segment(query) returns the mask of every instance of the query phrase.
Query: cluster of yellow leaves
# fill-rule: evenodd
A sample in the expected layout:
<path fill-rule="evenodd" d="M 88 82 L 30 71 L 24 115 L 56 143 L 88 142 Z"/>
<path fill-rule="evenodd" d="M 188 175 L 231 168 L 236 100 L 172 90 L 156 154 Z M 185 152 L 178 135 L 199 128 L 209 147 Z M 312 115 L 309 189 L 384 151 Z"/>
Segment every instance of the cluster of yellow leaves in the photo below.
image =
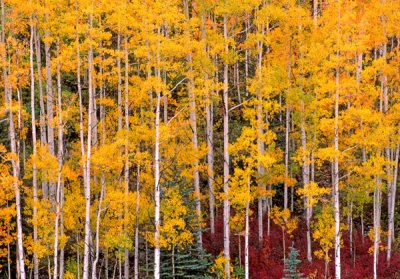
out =
<path fill-rule="evenodd" d="M 331 189 L 322 187 L 319 187 L 317 183 L 313 181 L 303 186 L 305 187 L 301 188 L 300 187 L 297 191 L 297 192 L 300 196 L 305 198 L 305 205 L 310 208 L 317 204 L 321 198 L 325 195 L 329 194 L 331 191 Z"/>
<path fill-rule="evenodd" d="M 332 206 L 324 205 L 321 212 L 317 216 L 316 221 L 314 221 L 312 225 L 313 231 L 312 235 L 314 240 L 318 241 L 321 248 L 314 251 L 314 253 L 318 259 L 323 259 L 328 263 L 330 260 L 329 251 L 333 248 L 335 235 L 334 219 L 333 215 L 333 211 Z"/>
<path fill-rule="evenodd" d="M 383 234 L 387 235 L 388 234 L 383 231 L 382 227 L 378 227 L 380 228 L 371 228 L 368 233 L 368 237 L 371 241 L 372 243 L 368 250 L 368 252 L 371 256 L 372 255 L 374 251 L 375 233 L 377 229 L 379 231 L 377 232 L 380 236 Z M 379 240 L 378 246 L 380 247 L 378 248 L 380 251 L 384 251 L 386 248 L 386 247 L 383 242 L 384 241 Z"/>
<path fill-rule="evenodd" d="M 223 279 L 227 278 L 227 275 L 224 268 L 225 263 L 229 260 L 228 259 L 224 257 L 224 255 L 222 251 L 218 256 L 218 257 L 215 258 L 214 263 L 211 267 L 210 269 L 212 274 L 214 274 L 219 278 Z M 233 271 L 233 267 L 231 264 L 230 269 L 230 273 L 234 272 Z"/>
<path fill-rule="evenodd" d="M 275 206 L 271 209 L 270 216 L 271 220 L 272 219 L 274 223 L 281 227 L 282 231 L 286 233 L 291 237 L 292 239 L 294 230 L 296 229 L 298 225 L 298 221 L 297 217 L 291 217 L 291 213 L 289 209 L 284 209 L 280 210 L 279 207 Z"/>

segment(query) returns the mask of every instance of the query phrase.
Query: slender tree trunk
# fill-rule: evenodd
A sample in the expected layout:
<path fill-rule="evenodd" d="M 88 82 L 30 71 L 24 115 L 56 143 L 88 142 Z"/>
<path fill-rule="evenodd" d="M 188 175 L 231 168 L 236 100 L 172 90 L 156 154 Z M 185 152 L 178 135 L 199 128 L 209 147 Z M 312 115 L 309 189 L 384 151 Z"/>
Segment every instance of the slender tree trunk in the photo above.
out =
<path fill-rule="evenodd" d="M 81 77 L 81 62 L 80 55 L 79 32 L 78 28 L 79 24 L 78 14 L 76 17 L 76 36 L 77 58 L 77 83 L 79 99 L 79 131 L 80 137 L 81 155 L 83 159 L 85 156 L 85 147 L 83 126 L 83 107 L 82 100 Z M 86 197 L 87 181 L 87 166 L 84 162 L 82 165 L 83 173 L 83 178 L 85 193 Z M 77 254 L 78 278 L 80 278 L 80 262 L 79 235 L 77 235 Z M 76 11 L 79 11 L 78 5 L 76 0 Z M 88 269 L 87 271 L 86 278 L 88 277 Z M 86 242 L 84 244 L 86 247 Z"/>
<path fill-rule="evenodd" d="M 41 52 L 41 47 L 39 31 L 35 29 L 35 42 L 36 62 L 37 66 L 38 86 L 39 91 L 40 119 L 40 135 L 41 143 L 42 145 L 46 143 L 47 142 L 47 138 L 45 120 L 45 109 L 43 93 L 42 71 Z"/>
<path fill-rule="evenodd" d="M 209 197 L 209 206 L 210 214 L 209 212 L 211 236 L 215 234 L 215 213 L 214 208 L 215 208 L 214 185 L 214 153 L 213 148 L 214 150 L 213 129 L 213 99 L 210 92 L 208 94 L 206 104 L 206 121 L 207 153 L 208 175 Z M 208 79 L 208 75 L 206 81 L 206 83 Z"/>
<path fill-rule="evenodd" d="M 399 143 L 396 147 L 395 152 L 395 164 L 393 173 L 392 184 L 392 190 L 389 205 L 390 206 L 388 220 L 388 234 L 387 253 L 387 262 L 390 264 L 392 245 L 394 238 L 394 216 L 396 200 L 397 180 L 398 171 L 399 157 L 399 150 L 400 146 Z M 389 195 L 388 198 L 389 200 Z"/>
<path fill-rule="evenodd" d="M 223 178 L 224 192 L 223 211 L 224 251 L 224 260 L 225 258 L 224 266 L 226 278 L 229 279 L 231 278 L 230 273 L 230 239 L 229 232 L 230 234 L 229 225 L 230 212 L 229 189 L 229 168 L 230 164 L 229 160 L 229 118 L 228 114 L 229 110 L 228 99 L 228 70 L 229 66 L 227 60 L 224 63 L 224 73 L 223 96 L 224 111 L 223 118 L 223 135 L 224 165 Z M 225 50 L 225 54 L 228 55 L 229 50 L 228 41 L 227 43 L 228 35 L 228 20 L 227 16 L 224 16 L 224 28 Z"/>
<path fill-rule="evenodd" d="M 313 20 L 314 28 L 318 27 L 317 26 L 318 9 L 318 0 L 313 0 Z"/>
<path fill-rule="evenodd" d="M 59 228 L 59 223 L 61 208 L 60 209 L 62 186 L 63 188 L 62 180 L 63 152 L 63 139 L 62 106 L 62 102 L 61 79 L 61 68 L 59 56 L 60 51 L 59 48 L 59 40 L 57 43 L 57 78 L 58 106 L 58 152 L 57 156 L 58 164 L 58 170 L 56 192 L 56 211 L 55 230 L 54 253 L 54 279 L 59 278 L 58 273 L 58 252 L 59 232 L 58 234 Z"/>
<path fill-rule="evenodd" d="M 32 24 L 30 28 L 31 33 L 30 38 L 30 67 L 31 89 L 31 108 L 32 130 L 32 165 L 33 203 L 33 235 L 35 247 L 37 245 L 38 239 L 37 216 L 37 205 L 38 201 L 37 186 L 37 169 L 36 162 L 37 158 L 36 135 L 36 127 L 35 104 L 35 79 L 34 74 L 33 55 L 33 46 L 34 28 Z M 38 258 L 37 249 L 34 247 L 33 256 L 33 265 L 34 279 L 39 279 Z"/>
<path fill-rule="evenodd" d="M 17 260 L 20 278 L 25 279 L 26 277 L 24 259 L 23 241 L 22 222 L 20 190 L 19 185 L 20 168 L 19 155 L 17 152 L 16 136 L 14 124 L 14 119 L 13 114 L 11 109 L 12 105 L 12 89 L 8 81 L 8 75 L 6 65 L 7 61 L 6 60 L 7 55 L 5 46 L 4 45 L 3 53 L 3 71 L 4 91 L 5 97 L 4 97 L 6 108 L 6 112 L 8 112 L 9 130 L 9 135 L 11 150 L 12 153 L 16 155 L 11 160 L 12 165 L 13 185 L 15 192 L 16 221 L 17 233 Z M 1 23 L 4 28 L 5 21 L 5 9 L 3 0 L 1 0 Z M 3 27 L 2 29 L 1 43 L 3 46 L 5 42 L 5 32 Z"/>
<path fill-rule="evenodd" d="M 47 141 L 46 121 L 45 118 L 45 109 L 43 93 L 42 76 L 41 56 L 40 43 L 40 36 L 38 31 L 36 30 L 35 46 L 36 54 L 37 73 L 38 79 L 39 94 L 40 116 L 40 135 L 41 145 L 45 145 Z M 49 193 L 48 184 L 46 181 L 42 181 L 42 188 L 43 198 L 48 198 Z"/>
<path fill-rule="evenodd" d="M 301 104 L 301 142 L 303 151 L 302 166 L 302 172 L 304 188 L 308 186 L 310 182 L 310 171 L 309 158 L 307 154 L 307 142 L 305 126 L 305 113 L 304 102 L 302 99 Z M 312 209 L 310 205 L 307 196 L 304 200 L 304 203 L 306 215 L 306 219 L 307 231 L 306 235 L 307 237 L 307 260 L 312 263 L 311 235 L 311 229 L 310 225 L 312 214 Z"/>
<path fill-rule="evenodd" d="M 381 211 L 381 185 L 382 181 L 380 176 L 379 175 L 376 179 L 376 184 L 374 190 L 374 201 L 373 199 L 374 204 L 373 208 L 374 214 L 373 213 L 374 225 L 374 240 L 373 261 L 373 275 L 374 279 L 378 279 L 378 267 L 379 255 L 380 237 L 380 233 Z"/>
<path fill-rule="evenodd" d="M 339 183 L 339 164 L 338 160 L 339 144 L 339 94 L 340 87 L 339 72 L 339 63 L 336 68 L 336 87 L 335 94 L 334 117 L 334 147 L 335 155 L 333 161 L 333 191 L 334 213 L 335 235 L 334 251 L 335 259 L 335 279 L 341 279 L 341 270 L 340 247 L 340 216 Z M 337 55 L 338 60 L 340 55 L 339 49 L 340 31 L 340 0 L 338 6 L 338 22 Z"/>
<path fill-rule="evenodd" d="M 84 163 L 86 166 L 86 171 L 85 204 L 85 228 L 84 251 L 84 264 L 83 279 L 89 279 L 89 271 L 90 249 L 90 239 L 91 235 L 90 222 L 90 208 L 91 200 L 90 193 L 91 189 L 90 172 L 91 162 L 92 134 L 92 124 L 93 104 L 94 100 L 93 91 L 93 52 L 92 45 L 90 45 L 88 55 L 88 98 L 88 118 L 87 141 L 87 148 L 86 159 Z M 93 16 L 94 15 L 90 14 L 89 19 L 89 32 L 91 32 L 92 26 Z"/>
<path fill-rule="evenodd" d="M 349 248 L 350 256 L 354 255 L 353 254 L 353 193 L 351 193 L 351 196 L 349 204 L 349 213 L 348 217 L 349 233 Z"/>
<path fill-rule="evenodd" d="M 204 77 L 205 81 L 206 95 L 205 105 L 206 115 L 206 133 L 207 153 L 208 175 L 209 199 L 209 208 L 210 232 L 213 237 L 215 233 L 215 213 L 214 208 L 215 208 L 214 185 L 214 150 L 213 127 L 213 97 L 208 85 L 209 75 L 207 71 Z M 206 16 L 204 11 L 202 18 L 202 39 L 204 42 L 204 52 L 207 53 L 206 36 Z"/>
<path fill-rule="evenodd" d="M 122 128 L 122 76 L 121 71 L 122 73 L 121 66 L 121 59 L 120 55 L 121 49 L 121 36 L 120 32 L 118 32 L 117 39 L 117 64 L 118 84 L 118 90 L 117 88 L 118 96 L 117 104 L 118 108 L 118 130 L 119 132 Z"/>
<path fill-rule="evenodd" d="M 125 195 L 124 208 L 125 222 L 125 226 L 127 226 L 128 213 L 128 206 L 129 184 L 129 156 L 128 139 L 127 134 L 129 131 L 129 68 L 128 45 L 128 39 L 125 35 L 124 51 L 125 59 L 125 103 L 124 101 L 125 107 L 125 130 L 126 128 L 125 135 L 126 135 L 125 142 L 126 140 L 125 149 L 125 160 L 124 173 Z M 129 279 L 129 249 L 125 247 L 124 255 L 125 253 L 124 264 L 124 275 L 125 279 Z M 126 235 L 129 237 L 127 230 L 125 227 L 126 231 Z"/>
<path fill-rule="evenodd" d="M 136 224 L 135 225 L 135 237 L 134 266 L 134 278 L 137 279 L 139 278 L 139 219 L 138 217 L 140 205 L 140 175 L 141 173 L 140 166 L 138 163 L 137 170 L 137 187 L 136 191 L 137 195 L 136 198 L 135 219 Z"/>
<path fill-rule="evenodd" d="M 106 190 L 105 189 L 106 184 L 105 183 L 105 179 L 103 175 L 102 180 L 102 186 L 99 200 L 99 204 L 97 212 L 96 226 L 95 243 L 95 257 L 92 266 L 92 278 L 97 278 L 97 265 L 99 258 L 99 251 L 100 251 L 99 247 L 100 231 L 101 213 L 103 209 L 102 208 L 102 204 Z"/>
<path fill-rule="evenodd" d="M 60 199 L 60 209 L 61 207 L 60 216 L 60 236 L 63 237 L 64 235 L 64 214 L 63 210 L 64 202 L 64 186 L 63 184 L 61 188 Z M 60 264 L 59 262 L 60 267 L 59 278 L 62 279 L 64 278 L 64 246 L 62 246 L 60 252 Z"/>
<path fill-rule="evenodd" d="M 155 206 L 156 204 L 155 213 L 155 248 L 154 255 L 155 253 L 154 274 L 154 278 L 160 278 L 160 248 L 159 244 L 160 238 L 160 233 L 159 229 L 160 223 L 160 184 L 159 186 L 160 178 L 160 159 L 159 148 L 160 142 L 159 144 L 160 133 L 159 129 L 160 123 L 160 92 L 157 92 L 156 118 L 156 125 L 155 123 L 156 128 L 155 155 Z"/>
<path fill-rule="evenodd" d="M 286 115 L 285 124 L 286 122 L 285 129 L 285 173 L 284 192 L 284 208 L 285 210 L 288 206 L 288 188 L 287 181 L 289 178 L 289 155 L 290 149 L 289 151 L 290 129 L 290 108 L 288 102 L 286 105 Z"/>
<path fill-rule="evenodd" d="M 258 155 L 263 158 L 265 149 L 264 142 L 262 139 L 264 133 L 263 124 L 264 121 L 263 116 L 263 100 L 261 90 L 261 88 L 257 88 L 257 137 Z M 258 199 L 258 236 L 259 246 L 262 247 L 263 245 L 263 223 L 264 203 L 265 197 L 261 195 Z M 258 41 L 257 44 L 258 53 L 257 76 L 259 84 L 258 86 L 261 86 L 262 74 L 263 44 L 261 41 Z M 258 166 L 258 182 L 261 191 L 265 190 L 265 185 L 264 181 L 265 169 L 263 164 L 259 161 Z M 262 36 L 264 33 L 264 29 L 262 25 L 261 30 Z"/>
<path fill-rule="evenodd" d="M 155 169 L 154 173 L 155 201 L 155 233 L 154 256 L 154 279 L 160 279 L 160 112 L 161 92 L 160 88 L 157 88 L 156 112 L 155 125 L 155 148 L 154 155 Z M 161 43 L 158 40 L 157 49 L 157 75 L 160 79 L 160 52 L 159 48 Z M 160 36 L 160 27 L 158 30 L 158 36 Z"/>
<path fill-rule="evenodd" d="M 191 46 L 190 29 L 186 31 L 186 43 L 188 47 L 189 52 L 186 56 L 186 59 L 189 65 L 188 73 L 187 74 L 189 82 L 188 83 L 188 91 L 190 106 L 190 122 L 191 128 L 193 132 L 192 137 L 192 144 L 195 156 L 194 157 L 193 169 L 194 175 L 194 183 L 195 199 L 197 219 L 198 224 L 197 233 L 197 241 L 200 247 L 202 247 L 202 234 L 201 223 L 202 217 L 201 213 L 200 186 L 199 166 L 198 149 L 197 117 L 196 105 L 196 101 L 194 93 L 194 81 L 192 61 Z M 186 21 L 189 27 L 189 24 L 190 17 L 189 12 L 189 4 L 188 0 L 184 0 L 183 2 Z"/>
<path fill-rule="evenodd" d="M 53 99 L 52 84 L 51 61 L 51 52 L 50 45 L 47 39 L 50 37 L 50 33 L 47 28 L 44 33 L 45 55 L 46 82 L 46 88 L 47 122 L 47 141 L 50 154 L 54 156 L 55 154 L 55 146 L 54 133 L 53 120 L 54 116 L 53 107 Z M 55 188 L 56 186 L 54 182 L 49 182 L 49 189 L 50 201 L 52 205 L 52 210 L 54 209 L 55 195 Z M 45 17 L 47 24 L 48 22 L 48 15 L 46 12 Z M 46 0 L 44 4 L 46 8 Z"/>
<path fill-rule="evenodd" d="M 11 262 L 10 243 L 7 243 L 7 265 L 8 275 L 8 279 L 11 279 Z M 9 227 L 7 228 L 8 230 L 8 236 L 9 234 Z"/>
<path fill-rule="evenodd" d="M 249 206 L 250 200 L 249 202 L 250 196 L 250 175 L 248 179 L 247 192 L 248 196 L 246 201 L 245 224 L 245 279 L 249 279 L 250 278 L 249 275 Z"/>

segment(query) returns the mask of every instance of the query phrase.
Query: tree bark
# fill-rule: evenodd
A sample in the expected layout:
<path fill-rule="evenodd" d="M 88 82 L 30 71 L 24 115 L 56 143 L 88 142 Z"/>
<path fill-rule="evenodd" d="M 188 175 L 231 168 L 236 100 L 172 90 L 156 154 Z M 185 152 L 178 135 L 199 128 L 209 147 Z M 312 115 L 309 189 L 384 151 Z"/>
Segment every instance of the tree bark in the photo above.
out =
<path fill-rule="evenodd" d="M 127 220 L 129 212 L 128 206 L 129 184 L 129 156 L 128 137 L 128 133 L 130 128 L 129 125 L 129 68 L 128 45 L 128 39 L 125 35 L 124 51 L 125 61 L 125 98 L 124 102 L 125 116 L 125 147 L 125 162 L 124 169 L 125 199 L 124 204 L 125 226 L 127 226 Z M 129 249 L 125 247 L 124 255 L 125 253 L 124 264 L 124 275 L 125 279 L 129 279 Z M 126 227 L 126 234 L 129 238 L 128 232 Z"/>
<path fill-rule="evenodd" d="M 333 191 L 334 213 L 335 235 L 334 249 L 335 261 L 335 279 L 341 279 L 341 270 L 340 247 L 340 216 L 339 183 L 339 163 L 338 159 L 339 145 L 339 92 L 340 88 L 339 69 L 340 71 L 339 64 L 337 64 L 336 71 L 335 76 L 336 74 L 335 82 L 336 88 L 335 93 L 334 116 L 334 149 L 335 153 L 333 161 Z M 340 55 L 339 49 L 340 33 L 340 0 L 338 6 L 338 22 L 337 55 L 338 60 Z"/>
<path fill-rule="evenodd" d="M 46 89 L 47 123 L 47 141 L 50 154 L 54 156 L 55 154 L 55 146 L 54 133 L 53 120 L 54 116 L 53 107 L 53 100 L 52 83 L 51 60 L 51 52 L 50 45 L 48 41 L 50 36 L 50 32 L 47 28 L 44 33 L 45 43 L 45 59 L 46 81 Z M 49 184 L 49 191 L 50 201 L 52 205 L 52 210 L 54 209 L 55 195 L 55 190 L 56 184 L 50 180 Z M 46 23 L 48 23 L 48 13 L 46 13 L 45 16 Z M 44 4 L 46 8 L 46 0 Z"/>
<path fill-rule="evenodd" d="M 192 145 L 195 153 L 193 166 L 194 168 L 194 181 L 195 200 L 197 219 L 198 224 L 197 233 L 197 241 L 200 248 L 202 248 L 202 233 L 201 222 L 202 218 L 201 207 L 200 178 L 199 171 L 198 144 L 197 120 L 196 101 L 194 93 L 194 81 L 191 50 L 190 40 L 191 42 L 190 34 L 190 30 L 186 30 L 186 42 L 188 46 L 189 53 L 187 54 L 186 59 L 189 65 L 188 74 L 188 91 L 190 106 L 190 123 L 192 131 Z M 189 25 L 190 16 L 189 13 L 189 5 L 188 0 L 183 0 L 184 7 L 184 11 L 186 19 L 187 24 Z"/>
<path fill-rule="evenodd" d="M 58 58 L 57 67 L 57 81 L 58 103 L 58 152 L 57 156 L 58 166 L 58 171 L 56 193 L 56 201 L 55 199 L 56 205 L 55 235 L 54 248 L 54 279 L 59 278 L 58 271 L 58 246 L 59 236 L 58 232 L 59 228 L 59 222 L 61 211 L 61 196 L 63 184 L 62 181 L 63 152 L 63 135 L 62 104 L 61 73 L 61 69 L 59 53 L 60 53 L 59 46 L 59 40 L 57 43 L 57 54 Z"/>
<path fill-rule="evenodd" d="M 155 169 L 154 173 L 155 201 L 155 230 L 154 265 L 154 279 L 160 279 L 160 111 L 161 93 L 161 89 L 157 88 L 156 112 L 155 125 L 155 148 L 154 155 Z M 159 66 L 160 62 L 160 43 L 158 40 L 157 49 L 157 75 L 160 79 L 160 70 Z M 160 28 L 158 28 L 158 36 L 160 36 Z"/>
<path fill-rule="evenodd" d="M 93 91 L 93 49 L 90 43 L 88 54 L 88 107 L 88 115 L 87 144 L 87 148 L 86 159 L 84 163 L 86 166 L 86 176 L 85 199 L 85 228 L 84 251 L 84 262 L 83 279 L 89 279 L 89 271 L 90 249 L 90 239 L 91 235 L 90 222 L 90 212 L 91 198 L 90 194 L 91 188 L 90 174 L 91 162 L 92 134 L 92 130 L 93 128 L 92 124 L 93 104 L 94 100 Z M 89 16 L 89 33 L 91 32 L 93 19 L 93 15 L 91 13 Z"/>
<path fill-rule="evenodd" d="M 249 279 L 249 254 L 249 206 L 250 200 L 249 202 L 250 196 L 250 175 L 248 179 L 247 192 L 248 196 L 246 201 L 245 222 L 245 279 Z"/>
<path fill-rule="evenodd" d="M 231 278 L 230 273 L 230 234 L 229 226 L 230 212 L 229 189 L 229 168 L 230 164 L 229 153 L 229 117 L 228 113 L 229 109 L 228 101 L 228 70 L 229 66 L 227 60 L 224 63 L 224 73 L 223 96 L 224 111 L 223 118 L 223 151 L 224 157 L 223 178 L 224 192 L 223 211 L 224 251 L 224 260 L 225 258 L 224 266 L 226 278 L 229 279 Z M 224 17 L 224 30 L 225 50 L 225 54 L 228 55 L 229 50 L 228 41 L 227 43 L 228 35 L 228 19 L 226 15 Z"/>
<path fill-rule="evenodd" d="M 6 48 L 4 44 L 5 42 L 5 32 L 3 27 L 2 29 L 1 43 L 4 47 L 2 56 L 4 60 L 3 63 L 4 92 L 5 96 L 4 98 L 6 107 L 6 113 L 8 113 L 9 130 L 8 133 L 10 141 L 11 151 L 14 156 L 12 157 L 11 161 L 12 165 L 13 185 L 15 192 L 16 219 L 17 233 L 17 262 L 19 271 L 19 275 L 21 279 L 25 279 L 26 277 L 24 260 L 23 237 L 22 226 L 21 201 L 19 184 L 20 172 L 20 164 L 19 155 L 17 152 L 16 136 L 14 124 L 14 119 L 13 114 L 11 109 L 12 105 L 12 90 L 11 86 L 8 81 L 8 75 L 6 66 L 8 62 L 6 61 L 7 57 Z M 4 2 L 5 1 L 1 0 L 1 23 L 4 28 L 5 25 L 5 11 Z"/>
<path fill-rule="evenodd" d="M 36 127 L 35 104 L 35 83 L 33 59 L 33 50 L 34 28 L 32 24 L 30 27 L 31 34 L 30 35 L 30 68 L 31 90 L 31 109 L 32 131 L 32 173 L 33 195 L 33 232 L 34 244 L 37 245 L 38 239 L 37 216 L 37 205 L 38 201 L 37 184 L 37 169 L 36 162 L 37 156 L 36 137 Z M 37 250 L 38 249 L 34 248 L 33 255 L 33 266 L 34 279 L 39 279 L 38 257 Z M 32 21 L 32 15 L 31 18 Z"/>

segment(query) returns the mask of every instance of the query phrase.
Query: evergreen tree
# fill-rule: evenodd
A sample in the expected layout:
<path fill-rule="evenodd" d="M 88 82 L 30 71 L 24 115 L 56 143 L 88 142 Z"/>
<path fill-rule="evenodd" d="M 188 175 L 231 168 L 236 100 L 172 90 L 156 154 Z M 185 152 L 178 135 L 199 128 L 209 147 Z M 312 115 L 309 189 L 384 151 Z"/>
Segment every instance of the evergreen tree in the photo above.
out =
<path fill-rule="evenodd" d="M 293 246 L 290 247 L 290 251 L 287 258 L 285 259 L 284 264 L 284 277 L 281 279 L 304 279 L 303 274 L 299 272 L 298 271 L 297 267 L 301 262 L 302 261 L 298 259 L 299 253 Z"/>

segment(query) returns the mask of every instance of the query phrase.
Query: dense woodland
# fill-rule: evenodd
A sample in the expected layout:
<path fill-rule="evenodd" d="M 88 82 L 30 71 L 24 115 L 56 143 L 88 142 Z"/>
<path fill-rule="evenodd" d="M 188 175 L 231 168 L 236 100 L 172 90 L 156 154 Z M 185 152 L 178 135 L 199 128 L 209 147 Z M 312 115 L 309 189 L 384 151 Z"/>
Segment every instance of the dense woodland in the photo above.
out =
<path fill-rule="evenodd" d="M 397 188 L 400 145 L 400 0 L 61 0 L 1 0 L 0 62 L 1 66 L 0 151 L 0 278 L 85 278 L 352 278 L 400 278 L 400 220 Z"/>

